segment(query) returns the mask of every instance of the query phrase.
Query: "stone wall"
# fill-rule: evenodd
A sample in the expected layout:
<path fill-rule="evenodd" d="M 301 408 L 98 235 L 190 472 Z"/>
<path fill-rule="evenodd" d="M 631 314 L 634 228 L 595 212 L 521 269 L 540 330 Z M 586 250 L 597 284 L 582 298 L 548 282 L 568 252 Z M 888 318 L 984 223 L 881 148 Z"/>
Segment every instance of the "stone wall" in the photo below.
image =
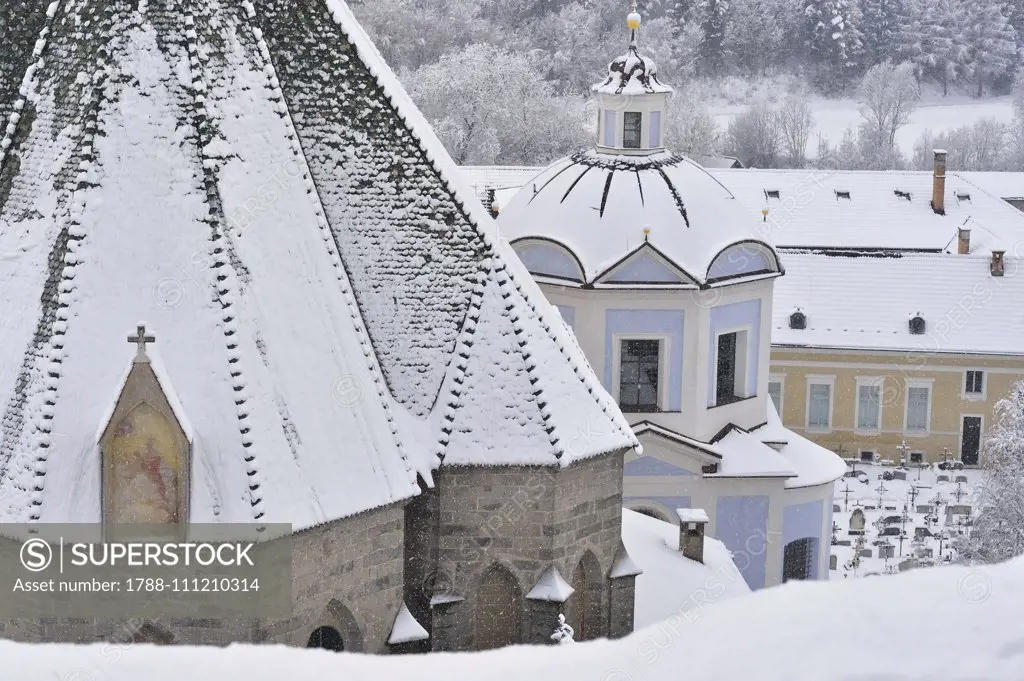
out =
<path fill-rule="evenodd" d="M 341 631 L 346 649 L 377 653 L 388 652 L 387 640 L 403 599 L 403 555 L 404 517 L 402 504 L 396 504 L 301 532 L 293 536 L 293 616 L 283 620 L 227 620 L 195 618 L 149 620 L 141 616 L 117 621 L 82 618 L 54 618 L 0 621 L 0 637 L 25 642 L 83 643 L 105 641 L 118 645 L 132 641 L 201 645 L 226 645 L 233 642 L 280 643 L 305 647 L 313 630 L 321 626 L 331 626 Z"/>
<path fill-rule="evenodd" d="M 448 602 L 433 608 L 433 650 L 474 650 L 478 586 L 487 571 L 497 564 L 513 575 L 524 598 L 521 626 L 522 642 L 547 643 L 557 623 L 557 614 L 569 605 L 524 599 L 548 567 L 554 566 L 566 581 L 570 581 L 575 568 L 589 550 L 604 588 L 600 588 L 601 635 L 608 635 L 610 618 L 632 619 L 632 598 L 625 613 L 622 597 L 612 612 L 608 574 L 621 541 L 622 451 L 574 464 L 568 468 L 442 468 L 436 478 L 439 495 L 439 525 L 438 580 L 451 587 Z"/>

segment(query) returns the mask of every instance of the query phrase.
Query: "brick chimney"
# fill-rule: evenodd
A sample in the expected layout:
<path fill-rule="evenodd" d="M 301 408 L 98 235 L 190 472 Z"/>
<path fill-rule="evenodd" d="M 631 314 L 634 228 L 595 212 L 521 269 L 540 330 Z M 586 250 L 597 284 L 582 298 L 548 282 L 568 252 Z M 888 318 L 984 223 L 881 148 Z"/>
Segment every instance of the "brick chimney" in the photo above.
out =
<path fill-rule="evenodd" d="M 704 509 L 676 509 L 680 522 L 679 550 L 685 557 L 703 564 L 703 553 L 705 530 L 708 518 Z"/>
<path fill-rule="evenodd" d="M 971 229 L 960 228 L 958 232 L 958 254 L 965 255 L 970 253 L 970 243 Z"/>
<path fill-rule="evenodd" d="M 944 204 L 945 206 L 946 172 L 947 152 L 944 150 L 934 150 L 933 192 L 931 205 L 935 213 L 941 215 L 945 215 Z"/>
<path fill-rule="evenodd" d="M 992 251 L 991 270 L 991 275 L 994 277 L 1003 277 L 1005 272 L 1004 259 L 1005 251 Z"/>

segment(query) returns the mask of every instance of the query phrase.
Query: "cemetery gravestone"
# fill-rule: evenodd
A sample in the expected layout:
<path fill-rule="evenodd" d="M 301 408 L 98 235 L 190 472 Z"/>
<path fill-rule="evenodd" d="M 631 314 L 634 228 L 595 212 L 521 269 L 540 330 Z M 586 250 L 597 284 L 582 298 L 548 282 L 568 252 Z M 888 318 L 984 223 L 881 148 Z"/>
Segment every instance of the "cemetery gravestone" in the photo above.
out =
<path fill-rule="evenodd" d="M 968 483 L 968 479 L 966 475 L 957 475 L 954 481 L 958 483 Z"/>
<path fill-rule="evenodd" d="M 933 536 L 928 528 L 922 527 L 916 527 L 915 530 L 915 539 L 921 539 Z"/>
<path fill-rule="evenodd" d="M 830 557 L 830 570 L 837 570 L 838 564 L 838 557 L 833 553 Z"/>
<path fill-rule="evenodd" d="M 943 483 L 944 482 L 949 482 L 949 476 L 947 475 L 941 475 L 937 476 L 937 482 Z"/>
<path fill-rule="evenodd" d="M 889 558 L 893 558 L 895 554 L 895 547 L 892 545 L 881 545 L 879 548 L 879 558 L 884 559 Z"/>
<path fill-rule="evenodd" d="M 864 513 L 860 508 L 853 510 L 849 523 L 849 534 L 854 535 L 864 535 L 865 519 Z"/>
<path fill-rule="evenodd" d="M 934 509 L 931 505 L 918 505 L 916 508 L 916 512 L 922 514 L 931 514 Z"/>
<path fill-rule="evenodd" d="M 835 513 L 842 512 L 840 505 L 834 503 L 833 508 L 833 512 Z"/>
<path fill-rule="evenodd" d="M 907 480 L 907 475 L 906 471 L 900 470 L 894 471 L 894 478 L 897 480 Z"/>
<path fill-rule="evenodd" d="M 858 554 L 860 557 L 865 558 L 871 558 L 872 556 L 872 550 L 867 548 L 863 549 L 861 549 Z"/>
<path fill-rule="evenodd" d="M 896 536 L 898 537 L 901 533 L 900 527 L 890 526 L 885 528 L 880 534 L 880 536 Z"/>

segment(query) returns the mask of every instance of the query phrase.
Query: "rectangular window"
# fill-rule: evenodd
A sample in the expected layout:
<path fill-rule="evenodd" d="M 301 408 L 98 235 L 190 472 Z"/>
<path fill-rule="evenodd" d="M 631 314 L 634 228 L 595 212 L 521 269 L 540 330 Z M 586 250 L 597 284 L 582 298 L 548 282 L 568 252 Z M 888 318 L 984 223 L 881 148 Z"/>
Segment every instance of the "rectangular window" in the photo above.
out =
<path fill-rule="evenodd" d="M 615 138 L 616 134 L 616 112 L 612 110 L 605 110 L 604 133 L 604 146 L 609 147 L 616 147 L 616 142 Z"/>
<path fill-rule="evenodd" d="M 624 412 L 645 413 L 660 411 L 658 404 L 661 342 L 657 340 L 625 340 L 621 342 L 619 401 L 620 407 Z"/>
<path fill-rule="evenodd" d="M 967 371 L 966 376 L 965 393 L 968 395 L 973 395 L 975 396 L 984 394 L 984 371 Z"/>
<path fill-rule="evenodd" d="M 655 111 L 650 113 L 650 148 L 657 148 L 661 146 L 661 111 Z"/>
<path fill-rule="evenodd" d="M 623 141 L 623 147 L 629 149 L 637 149 L 641 148 L 641 137 L 642 113 L 638 112 L 624 112 Z"/>
<path fill-rule="evenodd" d="M 879 431 L 880 423 L 881 401 L 881 386 L 876 384 L 858 384 L 857 429 L 865 431 Z"/>
<path fill-rule="evenodd" d="M 910 452 L 910 462 L 913 464 L 918 464 L 923 463 L 924 459 L 924 452 Z"/>
<path fill-rule="evenodd" d="M 768 393 L 774 405 L 781 418 L 782 410 L 782 383 L 778 381 L 770 381 L 768 385 Z"/>
<path fill-rule="evenodd" d="M 813 383 L 809 385 L 808 402 L 808 428 L 813 429 L 825 430 L 831 428 L 831 399 L 832 388 L 831 384 L 821 383 Z"/>
<path fill-rule="evenodd" d="M 907 403 L 906 426 L 907 432 L 923 433 L 928 432 L 930 404 L 930 387 L 924 386 L 907 386 Z"/>
<path fill-rule="evenodd" d="M 875 456 L 875 452 L 871 451 L 860 451 L 860 460 L 866 462 L 870 462 L 874 461 Z"/>
<path fill-rule="evenodd" d="M 721 406 L 747 398 L 747 359 L 748 347 L 747 342 L 748 332 L 744 330 L 718 334 L 716 343 L 714 364 L 715 368 L 715 406 Z"/>

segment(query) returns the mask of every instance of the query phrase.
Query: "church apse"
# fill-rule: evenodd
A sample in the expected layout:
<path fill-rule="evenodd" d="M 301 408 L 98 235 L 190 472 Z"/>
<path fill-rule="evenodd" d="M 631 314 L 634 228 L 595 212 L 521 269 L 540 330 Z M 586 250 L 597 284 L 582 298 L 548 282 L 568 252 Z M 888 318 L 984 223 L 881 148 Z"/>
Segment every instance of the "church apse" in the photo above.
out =
<path fill-rule="evenodd" d="M 185 525 L 188 521 L 188 492 L 190 444 L 188 437 L 172 406 L 167 392 L 144 346 L 156 340 L 151 336 L 146 336 L 144 327 L 140 326 L 138 334 L 129 338 L 129 342 L 136 343 L 138 350 L 117 400 L 112 414 L 100 438 L 103 487 L 103 518 L 106 525 L 138 524 L 155 525 Z"/>

